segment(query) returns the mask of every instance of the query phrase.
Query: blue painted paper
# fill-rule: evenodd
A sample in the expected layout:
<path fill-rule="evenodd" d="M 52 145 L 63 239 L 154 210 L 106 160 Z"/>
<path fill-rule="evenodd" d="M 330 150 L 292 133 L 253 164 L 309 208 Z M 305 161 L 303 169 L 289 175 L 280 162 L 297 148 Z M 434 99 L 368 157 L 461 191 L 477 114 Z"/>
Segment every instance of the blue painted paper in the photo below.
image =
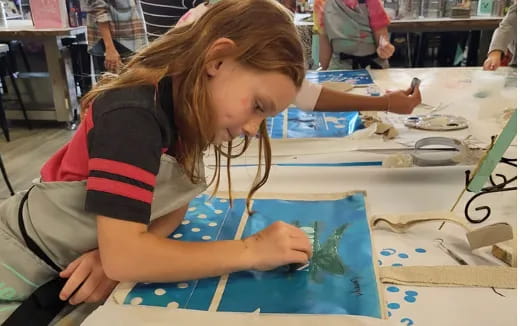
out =
<path fill-rule="evenodd" d="M 350 135 L 355 131 L 364 128 L 360 118 L 359 112 L 355 111 L 347 112 L 313 112 L 303 111 L 297 108 L 289 108 L 287 112 L 283 112 L 271 118 L 267 118 L 267 127 L 270 137 L 275 139 L 286 138 L 311 138 L 344 137 Z M 373 80 L 365 69 L 360 70 L 312 71 L 307 73 L 307 79 L 314 83 L 321 83 L 325 81 L 347 81 L 358 86 L 363 86 L 373 84 Z M 284 115 L 287 114 L 287 125 L 284 127 Z M 284 128 L 288 129 L 284 134 Z"/>
<path fill-rule="evenodd" d="M 358 70 L 342 70 L 320 71 L 311 71 L 307 72 L 306 77 L 309 81 L 316 83 L 321 83 L 327 81 L 348 82 L 357 86 L 367 86 L 375 83 L 366 69 L 360 69 Z"/>
<path fill-rule="evenodd" d="M 264 313 L 337 314 L 348 314 L 381 317 L 380 300 L 373 263 L 371 239 L 366 214 L 364 193 L 357 193 L 338 200 L 305 201 L 291 200 L 255 199 L 252 209 L 258 213 L 248 217 L 242 237 L 246 237 L 259 231 L 276 221 L 281 220 L 299 227 L 306 232 L 314 246 L 314 255 L 309 267 L 301 271 L 290 272 L 282 268 L 267 272 L 246 271 L 230 274 L 217 310 L 221 311 L 250 312 L 259 309 Z M 224 199 L 203 196 L 192 201 L 185 223 L 171 237 L 181 240 L 196 241 L 208 241 L 234 238 L 239 223 L 244 214 L 245 204 L 243 199 L 235 200 L 231 209 Z M 126 304 L 139 304 L 157 306 L 167 306 L 173 304 L 182 308 L 207 310 L 215 293 L 219 277 L 183 283 L 136 284 L 125 300 Z M 327 251 L 328 247 L 337 249 Z"/>

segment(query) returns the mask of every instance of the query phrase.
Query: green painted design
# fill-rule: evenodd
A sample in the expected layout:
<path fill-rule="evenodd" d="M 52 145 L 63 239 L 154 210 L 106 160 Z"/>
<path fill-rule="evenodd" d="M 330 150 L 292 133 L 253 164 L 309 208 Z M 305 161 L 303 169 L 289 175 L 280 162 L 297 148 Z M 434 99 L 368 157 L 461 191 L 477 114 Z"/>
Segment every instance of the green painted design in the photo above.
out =
<path fill-rule="evenodd" d="M 0 283 L 0 300 L 11 301 L 15 299 L 17 292 L 16 294 L 16 290 L 10 287 L 4 286 L 5 284 L 1 282 Z"/>
<path fill-rule="evenodd" d="M 39 286 L 26 278 L 12 267 L 2 262 L 3 263 L 0 263 L 2 266 L 11 272 L 16 276 L 27 284 L 33 287 L 38 288 Z"/>
<path fill-rule="evenodd" d="M 316 282 L 320 282 L 319 273 L 321 271 L 337 275 L 345 275 L 347 268 L 343 263 L 338 253 L 338 244 L 349 224 L 344 224 L 338 227 L 329 237 L 322 246 L 319 240 L 319 226 L 317 221 L 315 221 L 313 226 L 314 234 L 310 236 L 306 231 L 313 243 L 313 256 L 310 263 L 310 267 L 309 267 L 311 279 Z M 300 223 L 293 223 L 298 227 Z"/>

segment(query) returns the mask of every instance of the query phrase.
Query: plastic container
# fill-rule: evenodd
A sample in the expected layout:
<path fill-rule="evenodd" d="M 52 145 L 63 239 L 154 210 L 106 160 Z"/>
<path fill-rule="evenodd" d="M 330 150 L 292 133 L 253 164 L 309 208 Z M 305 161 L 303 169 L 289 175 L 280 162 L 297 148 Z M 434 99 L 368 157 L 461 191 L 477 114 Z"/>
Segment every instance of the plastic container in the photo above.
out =
<path fill-rule="evenodd" d="M 503 73 L 492 71 L 477 70 L 473 72 L 472 77 L 472 87 L 474 96 L 480 98 L 485 98 L 497 95 L 501 90 L 505 88 L 506 77 Z"/>

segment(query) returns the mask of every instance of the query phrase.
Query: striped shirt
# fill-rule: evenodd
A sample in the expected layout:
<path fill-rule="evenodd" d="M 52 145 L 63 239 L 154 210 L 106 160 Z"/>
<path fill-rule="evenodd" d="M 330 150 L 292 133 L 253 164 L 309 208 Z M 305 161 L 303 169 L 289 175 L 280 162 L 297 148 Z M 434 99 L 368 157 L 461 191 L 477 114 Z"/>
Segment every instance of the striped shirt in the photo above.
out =
<path fill-rule="evenodd" d="M 204 2 L 204 0 L 140 0 L 141 6 L 144 16 L 148 40 L 151 41 L 164 34 L 177 23 L 180 18 L 191 9 Z"/>
<path fill-rule="evenodd" d="M 107 91 L 95 99 L 92 105 L 71 141 L 50 158 L 40 171 L 43 182 L 72 181 L 86 181 L 85 210 L 94 214 L 140 223 L 149 224 L 151 207 L 156 179 L 160 165 L 160 157 L 164 153 L 175 157 L 173 147 L 175 136 L 175 127 L 173 114 L 172 79 L 166 76 L 157 87 L 158 100 L 155 104 L 156 89 L 153 85 L 122 88 Z"/>

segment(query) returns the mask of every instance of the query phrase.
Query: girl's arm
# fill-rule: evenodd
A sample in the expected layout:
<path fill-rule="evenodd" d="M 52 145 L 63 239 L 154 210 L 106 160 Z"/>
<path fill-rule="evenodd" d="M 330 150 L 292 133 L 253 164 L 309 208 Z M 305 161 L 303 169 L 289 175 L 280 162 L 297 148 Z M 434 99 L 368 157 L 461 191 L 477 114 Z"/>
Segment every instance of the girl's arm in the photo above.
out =
<path fill-rule="evenodd" d="M 167 239 L 147 231 L 145 224 L 121 220 L 103 216 L 97 216 L 99 250 L 104 271 L 109 278 L 120 281 L 172 282 L 218 276 L 245 269 L 267 270 L 290 263 L 306 263 L 312 254 L 311 245 L 304 232 L 291 225 L 281 222 L 277 222 L 256 234 L 243 240 L 234 240 L 203 242 L 192 242 Z"/>
<path fill-rule="evenodd" d="M 186 212 L 188 208 L 188 203 L 182 207 L 176 210 L 153 221 L 148 228 L 148 232 L 155 234 L 162 237 L 166 237 L 172 233 L 181 223 L 185 216 Z"/>
<path fill-rule="evenodd" d="M 308 111 L 312 110 L 326 112 L 363 111 L 387 111 L 402 114 L 410 114 L 415 106 L 421 103 L 421 95 L 420 91 L 417 87 L 413 90 L 391 92 L 381 96 L 376 97 L 359 95 L 342 92 L 327 88 L 321 85 L 312 83 L 305 79 L 293 103 L 299 108 Z"/>
<path fill-rule="evenodd" d="M 319 59 L 322 70 L 327 70 L 330 64 L 330 62 L 332 55 L 332 48 L 329 40 L 327 35 L 323 33 L 319 33 Z"/>

